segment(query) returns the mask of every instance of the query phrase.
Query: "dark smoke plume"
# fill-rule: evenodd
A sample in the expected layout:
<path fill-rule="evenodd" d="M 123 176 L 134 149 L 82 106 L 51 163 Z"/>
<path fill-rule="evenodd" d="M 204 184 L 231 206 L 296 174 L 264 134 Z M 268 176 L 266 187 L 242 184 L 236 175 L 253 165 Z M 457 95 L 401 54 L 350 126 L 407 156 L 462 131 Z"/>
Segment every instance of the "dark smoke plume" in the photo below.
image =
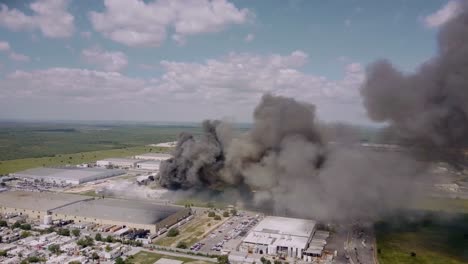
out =
<path fill-rule="evenodd" d="M 461 154 L 460 149 L 468 147 L 468 1 L 460 1 L 459 7 L 460 11 L 458 15 L 442 27 L 438 35 L 438 52 L 436 56 L 420 66 L 416 73 L 406 74 L 398 70 L 388 60 L 381 60 L 374 63 L 367 69 L 367 79 L 364 84 L 361 91 L 369 117 L 375 121 L 382 122 L 387 122 L 394 128 L 401 140 L 415 146 L 423 146 L 433 151 L 436 147 L 438 152 L 444 149 L 444 154 L 456 153 Z"/>
<path fill-rule="evenodd" d="M 322 138 L 315 116 L 315 107 L 310 104 L 298 102 L 293 99 L 265 94 L 254 112 L 254 123 L 252 128 L 244 134 L 236 135 L 227 124 L 217 121 L 204 121 L 204 135 L 196 137 L 186 134 L 181 135 L 172 159 L 162 164 L 160 174 L 160 182 L 162 186 L 173 189 L 191 190 L 201 192 L 208 190 L 229 190 L 230 196 L 235 189 L 246 205 L 277 214 L 313 217 L 318 219 L 341 220 L 352 218 L 372 218 L 388 212 L 411 199 L 411 195 L 416 192 L 414 186 L 415 175 L 419 175 L 420 165 L 399 156 L 385 153 L 369 153 L 355 150 L 350 147 L 343 149 L 327 146 Z"/>

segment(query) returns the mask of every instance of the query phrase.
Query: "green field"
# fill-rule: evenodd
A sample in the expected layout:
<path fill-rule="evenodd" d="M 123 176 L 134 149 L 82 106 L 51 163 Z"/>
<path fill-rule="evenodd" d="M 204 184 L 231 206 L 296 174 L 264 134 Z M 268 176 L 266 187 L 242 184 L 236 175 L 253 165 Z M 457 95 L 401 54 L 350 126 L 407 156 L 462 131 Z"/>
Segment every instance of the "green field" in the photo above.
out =
<path fill-rule="evenodd" d="M 385 223 L 376 224 L 377 240 L 377 254 L 380 264 L 457 264 L 468 263 L 468 216 L 445 215 L 445 216 L 438 215 L 438 216 L 425 217 L 416 221 L 401 222 L 389 224 Z M 414 252 L 415 256 L 410 255 Z"/>
<path fill-rule="evenodd" d="M 52 157 L 61 153 L 73 153 L 86 152 L 100 150 L 121 149 L 127 147 L 133 147 L 162 142 L 175 141 L 179 133 L 184 131 L 197 134 L 201 131 L 201 128 L 196 126 L 178 126 L 134 125 L 123 124 L 107 125 L 73 124 L 21 123 L 0 123 L 0 160 L 10 160 L 27 158 Z"/>
<path fill-rule="evenodd" d="M 59 154 L 52 157 L 32 158 L 0 161 L 0 175 L 42 166 L 54 166 L 78 164 L 96 161 L 97 160 L 106 158 L 131 156 L 148 152 L 162 152 L 167 151 L 167 148 L 162 148 L 139 146 L 141 147 L 133 147 L 118 149 L 96 151 L 76 153 L 72 154 Z"/>
<path fill-rule="evenodd" d="M 129 259 L 128 260 L 129 263 L 140 264 L 152 264 L 161 258 L 164 258 L 178 260 L 183 262 L 184 263 L 190 263 L 195 262 L 198 264 L 202 264 L 207 263 L 209 262 L 206 262 L 189 258 L 182 257 L 178 257 L 166 255 L 144 251 L 140 251 Z"/>

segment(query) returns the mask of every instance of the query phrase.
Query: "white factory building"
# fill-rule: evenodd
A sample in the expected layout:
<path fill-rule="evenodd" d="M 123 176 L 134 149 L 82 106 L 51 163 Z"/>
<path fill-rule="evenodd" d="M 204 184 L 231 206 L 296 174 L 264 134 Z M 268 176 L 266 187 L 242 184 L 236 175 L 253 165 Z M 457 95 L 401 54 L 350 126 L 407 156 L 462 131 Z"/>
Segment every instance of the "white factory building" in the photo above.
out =
<path fill-rule="evenodd" d="M 169 159 L 173 156 L 169 154 L 159 153 L 144 153 L 146 154 L 142 154 L 134 156 L 135 159 L 144 160 L 162 161 Z"/>
<path fill-rule="evenodd" d="M 115 169 L 93 168 L 61 167 L 63 168 L 50 168 L 42 167 L 38 168 L 30 169 L 12 174 L 12 176 L 23 179 L 28 180 L 37 180 L 50 183 L 59 184 L 79 184 L 124 174 L 126 171 Z"/>
<path fill-rule="evenodd" d="M 267 216 L 258 225 L 251 230 L 249 234 L 245 237 L 240 246 L 239 251 L 255 254 L 264 254 L 274 256 L 281 255 L 285 257 L 300 258 L 306 260 L 310 260 L 309 256 L 318 256 L 322 253 L 318 251 L 306 253 L 309 248 L 311 242 L 316 231 L 316 222 L 312 220 L 291 218 Z M 313 249 L 318 249 L 314 247 Z"/>
<path fill-rule="evenodd" d="M 161 162 L 160 161 L 148 160 L 146 161 L 145 161 L 137 163 L 137 168 L 145 170 L 158 171 L 160 167 Z"/>
<path fill-rule="evenodd" d="M 96 163 L 96 165 L 101 167 L 112 166 L 122 168 L 133 168 L 137 167 L 137 163 L 141 162 L 143 160 L 136 159 L 116 158 L 107 158 L 109 159 L 98 160 Z"/>

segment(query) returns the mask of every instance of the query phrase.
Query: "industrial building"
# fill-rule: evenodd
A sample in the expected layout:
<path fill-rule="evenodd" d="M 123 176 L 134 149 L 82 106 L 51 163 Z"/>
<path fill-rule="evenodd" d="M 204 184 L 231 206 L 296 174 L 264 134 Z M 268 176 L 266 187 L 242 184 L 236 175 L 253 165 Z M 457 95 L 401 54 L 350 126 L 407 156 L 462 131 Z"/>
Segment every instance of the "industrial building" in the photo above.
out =
<path fill-rule="evenodd" d="M 144 154 L 137 155 L 133 158 L 141 160 L 150 160 L 161 161 L 166 160 L 172 158 L 172 155 L 163 153 L 146 153 Z"/>
<path fill-rule="evenodd" d="M 171 206 L 158 204 L 137 200 L 132 200 L 86 197 L 86 196 L 62 193 L 42 192 L 9 191 L 0 193 L 0 213 L 5 214 L 10 214 L 25 215 L 32 219 L 63 220 L 73 220 L 76 224 L 90 222 L 102 225 L 111 225 L 148 230 L 153 233 L 157 233 L 159 231 L 177 223 L 191 214 L 191 209 L 178 206 Z"/>
<path fill-rule="evenodd" d="M 155 171 L 159 170 L 161 162 L 159 161 L 158 161 L 149 160 L 145 161 L 137 163 L 137 168 L 145 170 L 150 170 Z"/>
<path fill-rule="evenodd" d="M 0 193 L 0 211 L 2 214 L 19 215 L 23 215 L 35 219 L 43 219 L 46 215 L 50 214 L 52 210 L 70 204 L 82 201 L 93 199 L 89 197 L 80 195 L 60 193 L 44 192 L 9 191 Z"/>
<path fill-rule="evenodd" d="M 312 220 L 292 218 L 267 216 L 255 227 L 251 231 L 244 239 L 241 244 L 239 250 L 242 252 L 246 252 L 255 254 L 280 255 L 284 257 L 303 258 L 308 261 L 308 257 L 306 252 L 309 248 L 310 243 L 316 231 L 316 222 Z M 321 254 L 320 252 L 317 256 Z"/>
<path fill-rule="evenodd" d="M 79 184 L 91 181 L 93 181 L 124 174 L 126 171 L 114 169 L 92 168 L 65 167 L 59 168 L 50 168 L 42 167 L 27 170 L 11 174 L 13 176 L 21 179 L 32 180 L 38 180 L 44 182 L 59 184 Z"/>
<path fill-rule="evenodd" d="M 137 165 L 137 163 L 142 161 L 143 160 L 136 159 L 116 158 L 107 158 L 109 159 L 98 160 L 96 163 L 97 166 L 104 167 L 110 166 L 122 168 L 135 168 Z"/>
<path fill-rule="evenodd" d="M 135 159 L 144 160 L 162 161 L 169 159 L 172 157 L 170 154 L 158 153 L 147 153 L 143 154 L 134 156 Z"/>

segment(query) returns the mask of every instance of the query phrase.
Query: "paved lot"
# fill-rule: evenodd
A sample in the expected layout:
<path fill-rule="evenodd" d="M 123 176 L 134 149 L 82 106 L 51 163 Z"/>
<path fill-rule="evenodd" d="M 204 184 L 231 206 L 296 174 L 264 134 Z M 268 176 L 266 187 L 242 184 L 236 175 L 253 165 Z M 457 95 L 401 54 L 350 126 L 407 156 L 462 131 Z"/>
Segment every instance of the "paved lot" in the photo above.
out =
<path fill-rule="evenodd" d="M 372 225 L 355 225 L 351 227 L 349 236 L 349 240 L 348 253 L 352 263 L 357 264 L 370 264 L 375 263 L 374 255 L 374 251 L 375 237 L 373 230 Z"/>
<path fill-rule="evenodd" d="M 217 252 L 224 250 L 234 250 L 240 243 L 252 227 L 256 225 L 261 216 L 256 215 L 258 214 L 247 212 L 240 212 L 239 215 L 231 217 L 228 221 L 216 229 L 211 232 L 207 237 L 200 241 L 203 245 L 199 250 L 200 251 L 208 253 Z"/>

